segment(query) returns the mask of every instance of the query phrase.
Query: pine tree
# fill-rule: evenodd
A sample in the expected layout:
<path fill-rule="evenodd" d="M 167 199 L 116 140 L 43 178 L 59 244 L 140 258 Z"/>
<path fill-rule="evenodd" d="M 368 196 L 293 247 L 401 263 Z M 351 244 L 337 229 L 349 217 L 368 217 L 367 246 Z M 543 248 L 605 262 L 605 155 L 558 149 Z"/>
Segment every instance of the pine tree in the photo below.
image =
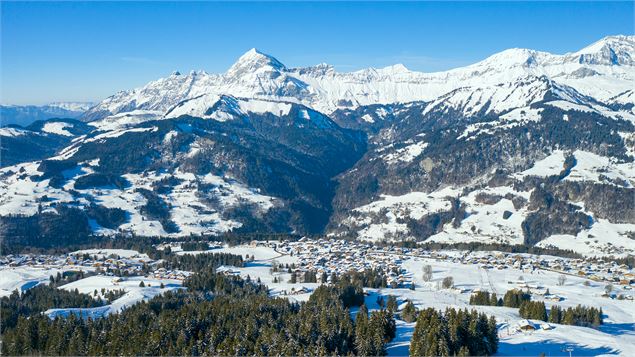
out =
<path fill-rule="evenodd" d="M 593 326 L 597 327 L 602 324 L 603 324 L 603 312 L 601 308 L 600 309 L 595 311 L 595 313 L 593 317 Z"/>
<path fill-rule="evenodd" d="M 496 293 L 492 293 L 490 297 L 489 305 L 492 306 L 498 306 L 498 299 Z"/>
<path fill-rule="evenodd" d="M 560 307 L 556 305 L 552 306 L 550 311 L 549 314 L 548 322 L 555 323 L 559 324 L 561 321 L 561 315 L 562 313 Z"/>
<path fill-rule="evenodd" d="M 380 308 L 384 308 L 385 306 L 385 301 L 383 297 L 384 296 L 378 296 L 377 300 L 376 300 L 378 305 L 379 305 Z"/>
<path fill-rule="evenodd" d="M 390 295 L 387 300 L 386 307 L 389 312 L 393 314 L 398 310 L 398 305 L 396 296 Z"/>
<path fill-rule="evenodd" d="M 410 323 L 415 321 L 417 317 L 417 311 L 415 305 L 410 301 L 408 301 L 401 313 L 401 318 L 405 321 Z"/>
<path fill-rule="evenodd" d="M 488 342 L 488 355 L 492 355 L 496 353 L 498 349 L 499 340 L 498 335 L 498 330 L 496 320 L 494 316 L 491 316 L 488 321 L 488 334 L 487 338 Z"/>
<path fill-rule="evenodd" d="M 471 355 L 470 354 L 469 350 L 467 346 L 462 346 L 459 350 L 457 356 L 467 357 Z"/>
<path fill-rule="evenodd" d="M 547 321 L 547 311 L 544 302 L 537 302 L 536 307 L 536 314 L 535 312 L 536 319 L 542 320 L 543 321 Z"/>
<path fill-rule="evenodd" d="M 371 355 L 372 350 L 368 340 L 370 327 L 369 326 L 368 311 L 365 305 L 362 305 L 359 310 L 356 316 L 355 323 L 355 346 L 356 354 L 364 356 Z"/>
<path fill-rule="evenodd" d="M 562 315 L 561 323 L 567 325 L 573 325 L 575 321 L 574 318 L 574 314 L 572 309 L 570 308 L 569 308 L 565 310 L 564 311 Z"/>

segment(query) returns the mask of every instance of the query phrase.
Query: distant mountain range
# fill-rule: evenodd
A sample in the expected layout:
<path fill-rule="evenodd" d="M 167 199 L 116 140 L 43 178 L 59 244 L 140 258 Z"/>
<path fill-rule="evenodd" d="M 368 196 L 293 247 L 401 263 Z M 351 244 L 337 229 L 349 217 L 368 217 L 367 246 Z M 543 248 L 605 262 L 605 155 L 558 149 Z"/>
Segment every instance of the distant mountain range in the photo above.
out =
<path fill-rule="evenodd" d="M 255 49 L 248 51 L 224 74 L 176 73 L 137 89 L 119 92 L 84 111 L 76 120 L 57 120 L 0 129 L 0 142 L 3 155 L 0 186 L 0 232 L 23 244 L 50 245 L 62 235 L 71 241 L 89 233 L 110 235 L 118 233 L 164 236 L 215 234 L 228 231 L 316 233 L 367 240 L 519 244 L 570 249 L 587 255 L 635 253 L 635 36 L 610 36 L 574 53 L 559 55 L 524 49 L 509 49 L 470 66 L 437 73 L 418 73 L 399 65 L 340 74 L 327 64 L 291 69 L 278 60 Z M 25 147 L 39 147 L 25 155 Z"/>
<path fill-rule="evenodd" d="M 76 118 L 80 116 L 93 105 L 93 103 L 81 102 L 57 102 L 46 105 L 39 106 L 33 105 L 0 105 L 0 126 L 15 124 L 25 126 L 30 124 L 38 120 L 44 120 L 54 118 Z"/>

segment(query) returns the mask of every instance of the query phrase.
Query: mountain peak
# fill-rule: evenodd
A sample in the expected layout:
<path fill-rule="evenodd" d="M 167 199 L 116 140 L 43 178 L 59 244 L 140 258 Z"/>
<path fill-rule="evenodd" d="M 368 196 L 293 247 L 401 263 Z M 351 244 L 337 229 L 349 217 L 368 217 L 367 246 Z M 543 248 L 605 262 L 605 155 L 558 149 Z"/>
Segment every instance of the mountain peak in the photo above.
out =
<path fill-rule="evenodd" d="M 252 48 L 240 57 L 232 66 L 228 71 L 227 74 L 231 76 L 239 75 L 243 73 L 257 71 L 262 69 L 269 70 L 273 70 L 277 71 L 286 69 L 286 67 L 279 61 L 275 58 L 256 49 L 257 48 Z"/>
<path fill-rule="evenodd" d="M 397 64 L 388 66 L 381 69 L 382 72 L 392 74 L 403 73 L 407 73 L 411 71 L 404 65 L 400 63 Z"/>
<path fill-rule="evenodd" d="M 604 44 L 616 46 L 633 46 L 635 43 L 635 35 L 610 35 L 612 36 L 607 36 L 601 39 L 595 43 L 587 47 L 590 47 L 599 44 Z"/>
<path fill-rule="evenodd" d="M 635 51 L 635 36 L 629 35 L 616 35 L 614 36 L 607 36 L 577 52 L 573 53 L 573 56 L 577 56 L 579 63 L 592 64 L 615 65 L 635 65 L 635 59 L 632 55 Z"/>
<path fill-rule="evenodd" d="M 504 50 L 489 57 L 479 64 L 493 65 L 497 67 L 502 66 L 506 67 L 511 66 L 519 65 L 520 64 L 529 67 L 536 64 L 536 58 L 539 53 L 538 51 L 522 48 L 513 48 Z"/>

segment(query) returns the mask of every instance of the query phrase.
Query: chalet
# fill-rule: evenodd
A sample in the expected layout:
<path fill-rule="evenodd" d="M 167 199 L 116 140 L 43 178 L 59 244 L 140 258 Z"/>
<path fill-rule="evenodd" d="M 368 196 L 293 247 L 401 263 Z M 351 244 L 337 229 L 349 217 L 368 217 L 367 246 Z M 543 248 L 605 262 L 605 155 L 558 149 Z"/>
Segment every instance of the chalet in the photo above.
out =
<path fill-rule="evenodd" d="M 561 298 L 563 297 L 554 294 L 544 295 L 545 300 L 547 300 L 555 302 L 559 302 L 565 299 Z"/>
<path fill-rule="evenodd" d="M 518 329 L 522 331 L 534 331 L 536 330 L 536 326 L 530 321 L 525 319 L 520 321 L 519 321 L 517 325 Z"/>
<path fill-rule="evenodd" d="M 461 294 L 470 292 L 470 289 L 466 288 L 464 288 L 454 287 L 453 289 L 452 287 L 452 291 L 456 293 Z"/>
<path fill-rule="evenodd" d="M 303 294 L 311 292 L 311 290 L 305 287 L 302 287 L 296 290 L 295 288 L 291 288 L 291 290 L 290 294 L 292 295 L 296 295 Z"/>
<path fill-rule="evenodd" d="M 542 323 L 540 327 L 541 327 L 542 330 L 551 330 L 555 328 L 551 325 L 552 324 L 547 323 Z"/>
<path fill-rule="evenodd" d="M 219 267 L 217 270 L 218 273 L 221 273 L 227 276 L 238 276 L 240 275 L 240 271 L 232 269 L 231 267 L 226 267 L 222 266 L 224 267 Z"/>

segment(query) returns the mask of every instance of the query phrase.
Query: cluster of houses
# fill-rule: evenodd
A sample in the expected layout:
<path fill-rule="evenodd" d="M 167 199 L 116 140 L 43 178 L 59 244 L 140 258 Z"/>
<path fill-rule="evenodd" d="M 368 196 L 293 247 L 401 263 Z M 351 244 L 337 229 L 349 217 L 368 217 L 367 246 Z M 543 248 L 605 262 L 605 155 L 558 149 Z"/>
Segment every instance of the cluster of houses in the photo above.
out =
<path fill-rule="evenodd" d="M 158 279 L 166 279 L 185 280 L 191 273 L 191 272 L 179 270 L 172 270 L 164 268 L 159 268 L 151 272 L 149 276 Z"/>
<path fill-rule="evenodd" d="M 186 242 L 182 241 L 171 241 L 155 245 L 156 250 L 165 250 L 169 248 L 171 252 L 178 252 L 183 251 L 182 246 L 185 243 L 191 243 L 191 241 Z M 223 247 L 225 245 L 221 242 L 209 241 L 202 241 L 194 243 L 201 243 L 207 245 L 208 249 L 218 249 Z"/>
<path fill-rule="evenodd" d="M 288 254 L 299 258 L 298 270 L 303 271 L 312 271 L 340 274 L 351 271 L 363 271 L 369 269 L 380 269 L 386 272 L 388 284 L 402 287 L 411 285 L 411 280 L 401 267 L 401 261 L 409 257 L 416 257 L 463 264 L 475 265 L 482 269 L 494 269 L 501 270 L 513 268 L 532 274 L 538 270 L 548 270 L 585 278 L 599 282 L 611 283 L 630 290 L 635 284 L 635 272 L 626 265 L 610 260 L 586 259 L 575 259 L 516 253 L 475 251 L 476 252 L 458 251 L 438 251 L 419 248 L 391 247 L 379 247 L 365 242 L 331 239 L 315 239 L 303 238 L 298 241 L 268 242 L 254 242 L 253 245 L 266 245 L 283 254 Z M 518 287 L 528 289 L 550 301 L 561 301 L 563 297 L 550 294 L 544 289 L 532 288 L 524 282 L 518 282 Z"/>
<path fill-rule="evenodd" d="M 92 253 L 80 252 L 58 255 L 39 255 L 33 254 L 9 255 L 0 257 L 0 267 L 4 266 L 13 267 L 27 267 L 48 269 L 55 268 L 67 270 L 88 271 L 92 271 L 109 276 L 139 276 L 143 275 L 160 279 L 169 279 L 184 280 L 191 273 L 178 270 L 170 270 L 163 268 L 155 268 L 158 262 L 150 258 L 144 254 L 139 254 L 123 257 L 105 251 Z"/>
<path fill-rule="evenodd" d="M 302 272 L 309 271 L 316 272 L 318 276 L 326 274 L 328 281 L 332 275 L 338 276 L 353 271 L 361 272 L 372 270 L 383 273 L 388 286 L 397 287 L 408 287 L 412 286 L 412 281 L 406 270 L 401 267 L 402 259 L 385 251 L 377 250 L 377 247 L 367 243 L 341 240 L 332 240 L 322 239 L 314 240 L 304 238 L 294 242 L 287 241 L 283 242 L 266 243 L 280 253 L 297 257 L 296 272 Z"/>
<path fill-rule="evenodd" d="M 295 268 L 297 273 L 309 271 L 317 273 L 319 277 L 325 273 L 329 279 L 333 275 L 339 275 L 353 271 L 375 270 L 384 274 L 388 286 L 399 287 L 410 287 L 413 281 L 402 265 L 402 261 L 410 257 L 415 257 L 477 266 L 482 269 L 495 269 L 500 270 L 514 268 L 531 274 L 537 270 L 549 270 L 618 286 L 623 289 L 632 289 L 635 285 L 635 272 L 626 265 L 611 260 L 587 259 L 575 259 L 514 253 L 477 251 L 438 251 L 419 248 L 393 247 L 395 246 L 381 247 L 366 242 L 332 239 L 317 239 L 303 238 L 297 241 L 255 241 L 251 244 L 255 246 L 261 245 L 272 248 L 279 253 L 297 257 Z M 45 255 L 29 254 L 0 256 L 0 266 L 26 266 L 48 268 L 55 267 L 60 268 L 97 271 L 109 275 L 123 276 L 148 275 L 158 278 L 178 279 L 183 281 L 187 276 L 187 272 L 168 270 L 156 267 L 157 263 L 144 254 L 130 255 L 122 257 L 107 251 L 101 252 L 78 252 L 60 255 Z M 548 294 L 544 288 L 528 286 L 526 282 L 514 282 L 520 288 L 531 290 L 533 294 L 543 295 L 546 300 L 559 301 L 564 297 Z M 170 248 L 173 252 L 181 251 L 181 242 L 169 242 L 156 247 L 160 249 Z M 220 248 L 223 244 L 219 242 L 209 242 L 209 248 Z"/>
<path fill-rule="evenodd" d="M 29 254 L 24 255 L 9 255 L 0 257 L 0 266 L 4 266 L 17 267 L 21 266 L 36 267 L 40 267 L 61 266 L 65 264 L 66 260 L 67 259 L 63 256 L 41 255 Z"/>

